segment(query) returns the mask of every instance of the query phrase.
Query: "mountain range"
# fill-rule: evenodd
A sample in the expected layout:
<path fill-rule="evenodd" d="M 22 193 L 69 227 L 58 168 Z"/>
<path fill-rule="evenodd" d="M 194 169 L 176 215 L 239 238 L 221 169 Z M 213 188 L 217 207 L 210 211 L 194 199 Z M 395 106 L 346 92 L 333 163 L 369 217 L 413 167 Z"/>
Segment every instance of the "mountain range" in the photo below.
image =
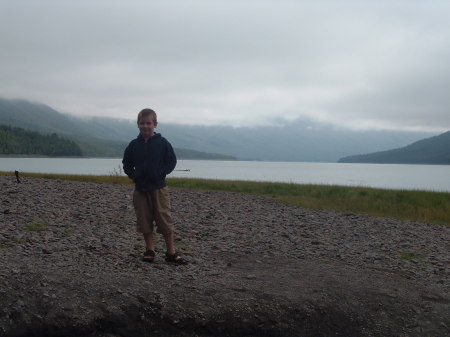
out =
<path fill-rule="evenodd" d="M 0 99 L 0 124 L 8 126 L 13 126 L 28 130 L 36 131 L 45 134 L 57 134 L 67 139 L 75 141 L 80 148 L 83 156 L 94 157 L 121 157 L 126 146 L 131 139 L 136 137 L 138 132 L 136 125 L 130 121 L 110 118 L 89 118 L 85 119 L 66 114 L 63 114 L 43 104 L 30 102 L 25 100 L 12 100 Z M 173 147 L 179 159 L 205 159 L 228 160 L 235 160 L 235 157 L 214 153 L 207 153 L 200 151 L 192 150 L 181 147 L 177 148 Z"/>
<path fill-rule="evenodd" d="M 345 157 L 366 153 L 380 152 L 403 147 L 432 136 L 437 136 L 438 133 L 414 131 L 370 130 L 354 130 L 308 119 L 299 119 L 292 121 L 276 120 L 269 126 L 251 126 L 245 127 L 189 125 L 165 123 L 163 114 L 159 113 L 159 124 L 157 130 L 170 141 L 176 150 L 186 150 L 192 159 L 207 155 L 220 159 L 256 160 L 275 161 L 335 162 Z M 55 133 L 79 143 L 84 156 L 98 156 L 121 157 L 126 144 L 138 134 L 136 121 L 132 120 L 98 117 L 83 118 L 61 113 L 44 104 L 30 102 L 25 100 L 12 100 L 0 99 L 0 124 L 10 125 L 44 133 Z"/>

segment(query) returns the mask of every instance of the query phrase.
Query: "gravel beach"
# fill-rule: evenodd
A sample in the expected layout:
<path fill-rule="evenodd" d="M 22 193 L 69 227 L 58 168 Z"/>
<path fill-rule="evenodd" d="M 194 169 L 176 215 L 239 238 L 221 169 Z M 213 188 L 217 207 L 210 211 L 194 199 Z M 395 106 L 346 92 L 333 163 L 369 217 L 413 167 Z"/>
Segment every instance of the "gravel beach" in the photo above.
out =
<path fill-rule="evenodd" d="M 286 336 L 450 336 L 450 226 L 410 222 L 346 213 L 310 210 L 278 204 L 267 198 L 232 193 L 171 189 L 173 216 L 176 221 L 176 246 L 190 263 L 185 266 L 172 266 L 164 261 L 165 248 L 162 237 L 156 236 L 156 258 L 153 264 L 142 262 L 143 238 L 135 232 L 135 218 L 131 200 L 133 186 L 31 178 L 25 177 L 18 184 L 14 176 L 0 176 L 0 336 Z"/>

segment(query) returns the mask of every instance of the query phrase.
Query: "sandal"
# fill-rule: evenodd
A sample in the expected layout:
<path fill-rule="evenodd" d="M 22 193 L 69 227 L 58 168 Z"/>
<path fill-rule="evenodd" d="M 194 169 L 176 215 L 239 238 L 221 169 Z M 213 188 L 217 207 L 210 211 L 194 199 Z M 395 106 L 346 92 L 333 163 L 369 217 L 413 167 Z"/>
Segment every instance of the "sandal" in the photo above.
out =
<path fill-rule="evenodd" d="M 169 254 L 167 251 L 166 253 L 166 262 L 171 263 L 173 263 L 179 265 L 185 265 L 189 262 L 182 258 L 178 252 L 173 253 L 175 254 Z"/>
<path fill-rule="evenodd" d="M 145 262 L 150 262 L 150 263 L 154 262 L 155 256 L 155 252 L 151 250 L 147 250 L 146 252 L 145 250 L 142 260 Z"/>

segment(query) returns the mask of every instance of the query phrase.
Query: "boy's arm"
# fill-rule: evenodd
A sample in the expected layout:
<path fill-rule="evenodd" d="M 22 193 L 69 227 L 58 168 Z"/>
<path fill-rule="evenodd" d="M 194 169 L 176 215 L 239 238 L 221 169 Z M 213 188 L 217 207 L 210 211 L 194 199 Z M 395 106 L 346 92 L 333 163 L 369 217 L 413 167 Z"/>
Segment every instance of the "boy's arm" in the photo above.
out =
<path fill-rule="evenodd" d="M 130 147 L 130 145 L 128 145 L 124 152 L 122 163 L 123 165 L 123 169 L 125 173 L 128 177 L 132 179 L 132 175 L 133 175 L 135 169 L 134 166 L 132 159 L 132 153 Z"/>
<path fill-rule="evenodd" d="M 177 162 L 176 156 L 172 147 L 170 143 L 168 142 L 166 143 L 167 149 L 167 150 L 165 154 L 164 161 L 161 170 L 164 177 L 169 174 L 175 169 Z"/>

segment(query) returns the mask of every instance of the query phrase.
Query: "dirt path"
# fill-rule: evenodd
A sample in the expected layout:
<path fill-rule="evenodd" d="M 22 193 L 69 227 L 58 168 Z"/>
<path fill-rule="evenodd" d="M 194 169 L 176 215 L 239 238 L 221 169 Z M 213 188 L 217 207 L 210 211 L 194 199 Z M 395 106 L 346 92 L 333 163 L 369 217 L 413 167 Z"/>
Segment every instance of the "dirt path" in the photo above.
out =
<path fill-rule="evenodd" d="M 450 227 L 415 223 L 359 215 L 307 210 L 277 204 L 265 198 L 229 193 L 172 190 L 172 201 L 177 227 L 177 246 L 191 262 L 188 266 L 173 267 L 163 261 L 164 248 L 162 238 L 157 241 L 157 258 L 154 264 L 146 264 L 140 261 L 143 248 L 141 237 L 134 232 L 134 217 L 130 198 L 132 187 L 126 186 L 26 178 L 18 185 L 13 177 L 0 176 L 0 256 L 2 263 L 0 274 L 0 336 L 255 336 L 450 336 Z"/>

